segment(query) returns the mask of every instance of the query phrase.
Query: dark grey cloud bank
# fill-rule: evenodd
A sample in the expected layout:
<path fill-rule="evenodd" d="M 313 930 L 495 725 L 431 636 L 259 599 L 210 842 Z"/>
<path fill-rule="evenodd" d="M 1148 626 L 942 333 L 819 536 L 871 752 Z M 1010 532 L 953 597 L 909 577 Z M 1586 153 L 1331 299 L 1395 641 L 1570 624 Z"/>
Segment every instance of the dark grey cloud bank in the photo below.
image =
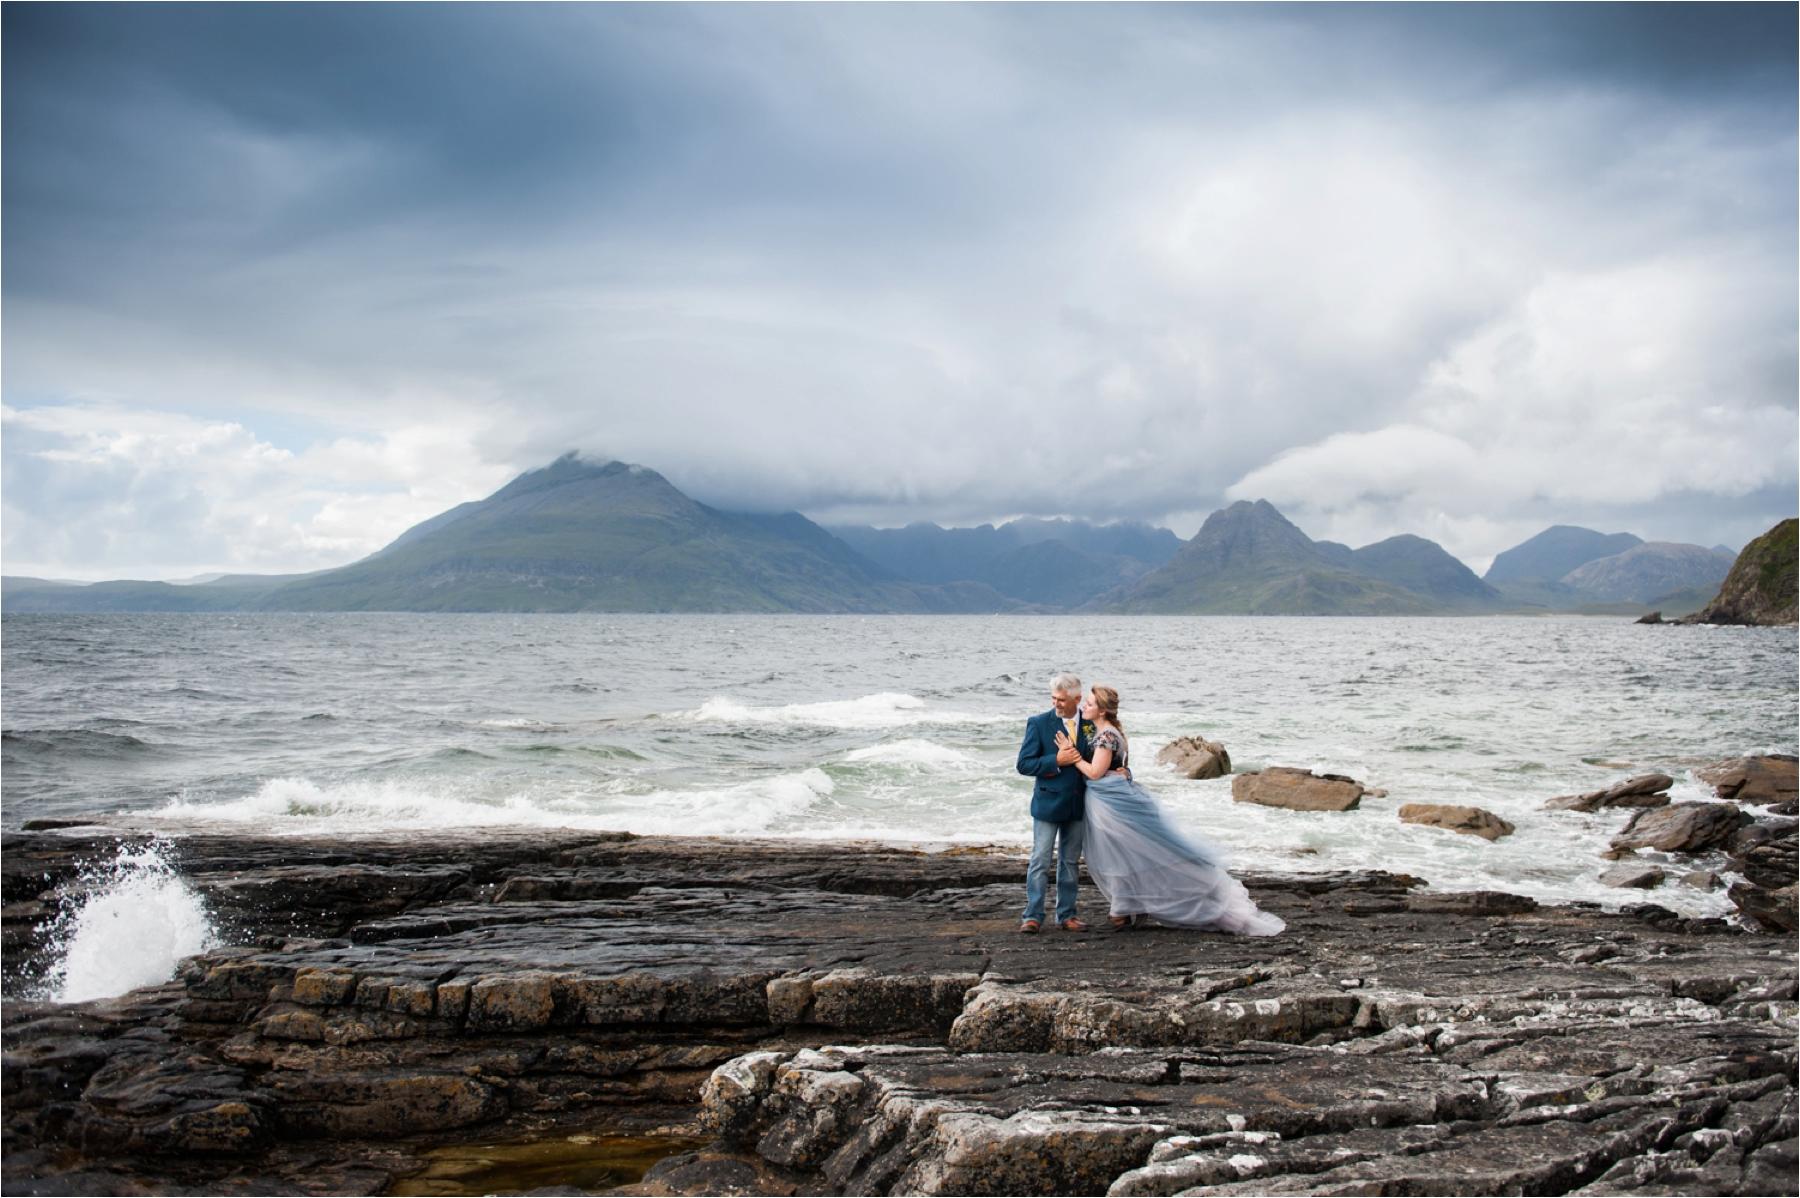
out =
<path fill-rule="evenodd" d="M 1476 563 L 1552 522 L 1581 522 L 1656 538 L 1741 542 L 1795 508 L 1795 9 L 1789 5 L 1112 6 L 10 5 L 4 9 L 5 560 L 8 571 L 97 576 L 332 565 L 571 446 L 650 464 L 710 502 L 885 523 L 1071 513 L 1168 521 L 1183 532 L 1223 500 L 1266 495 L 1314 535 L 1360 543 L 1399 531 L 1422 532 Z"/>

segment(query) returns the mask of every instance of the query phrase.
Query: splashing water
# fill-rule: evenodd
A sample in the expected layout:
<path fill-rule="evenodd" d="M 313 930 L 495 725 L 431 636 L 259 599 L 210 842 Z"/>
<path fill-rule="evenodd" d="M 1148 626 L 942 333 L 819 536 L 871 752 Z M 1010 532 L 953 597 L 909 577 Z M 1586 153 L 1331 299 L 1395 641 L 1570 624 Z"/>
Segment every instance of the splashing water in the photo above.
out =
<path fill-rule="evenodd" d="M 51 941 L 58 958 L 43 988 L 51 1001 L 78 1002 L 117 996 L 136 988 L 168 981 L 182 958 L 209 950 L 219 941 L 199 895 L 179 876 L 158 845 L 121 849 L 119 855 L 83 880 L 89 885 L 86 899 L 66 916 Z"/>

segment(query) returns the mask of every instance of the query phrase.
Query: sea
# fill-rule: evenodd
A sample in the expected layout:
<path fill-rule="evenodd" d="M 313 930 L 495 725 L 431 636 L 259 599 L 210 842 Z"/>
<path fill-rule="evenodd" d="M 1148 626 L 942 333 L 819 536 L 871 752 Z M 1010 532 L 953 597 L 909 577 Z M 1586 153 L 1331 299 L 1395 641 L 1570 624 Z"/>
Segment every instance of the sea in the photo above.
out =
<path fill-rule="evenodd" d="M 1677 883 L 1683 872 L 1729 869 L 1723 856 L 1673 861 L 1671 883 L 1649 893 L 1604 886 L 1602 853 L 1630 813 L 1545 812 L 1543 801 L 1651 771 L 1672 775 L 1674 801 L 1713 799 L 1693 769 L 1723 757 L 1797 750 L 1797 638 L 1794 628 L 1657 627 L 1598 617 L 1364 618 L 1241 617 L 475 614 L 6 615 L 0 622 L 0 825 L 10 832 L 32 818 L 110 814 L 160 838 L 225 828 L 272 835 L 388 835 L 499 827 L 601 829 L 656 834 L 855 840 L 923 846 L 1028 846 L 1030 781 L 1014 768 L 1025 719 L 1049 708 L 1048 679 L 1063 669 L 1117 689 L 1138 775 L 1182 827 L 1214 844 L 1237 871 L 1387 870 L 1416 875 L 1438 890 L 1498 889 L 1550 902 L 1656 903 L 1696 917 L 1732 914 L 1725 893 Z M 1346 813 L 1304 813 L 1233 803 L 1230 779 L 1188 781 L 1155 761 L 1160 747 L 1184 734 L 1223 742 L 1239 771 L 1280 764 L 1345 775 L 1388 793 Z M 1398 821 L 1403 803 L 1475 804 L 1514 823 L 1518 831 L 1495 842 Z M 178 880 L 130 844 L 117 867 L 133 886 L 160 888 L 164 922 L 205 920 Z M 148 919 L 139 895 L 119 900 Z"/>

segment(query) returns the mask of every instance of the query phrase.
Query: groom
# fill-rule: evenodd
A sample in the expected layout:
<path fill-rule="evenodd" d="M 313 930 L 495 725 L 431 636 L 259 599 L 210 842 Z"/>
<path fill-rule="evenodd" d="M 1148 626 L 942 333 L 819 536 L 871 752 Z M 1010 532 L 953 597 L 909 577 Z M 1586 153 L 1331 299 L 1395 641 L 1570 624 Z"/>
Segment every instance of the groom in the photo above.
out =
<path fill-rule="evenodd" d="M 1087 925 L 1076 916 L 1078 865 L 1085 834 L 1085 777 L 1072 763 L 1090 756 L 1089 737 L 1094 729 L 1080 720 L 1079 707 L 1082 685 L 1077 676 L 1063 672 L 1050 681 L 1053 710 L 1029 719 L 1017 763 L 1018 773 L 1036 778 L 1030 811 L 1034 821 L 1034 846 L 1028 870 L 1027 902 L 1019 932 L 1029 934 L 1039 932 L 1044 918 L 1047 883 L 1052 855 L 1057 858 L 1056 917 L 1059 926 L 1066 931 L 1087 931 Z M 1057 749 L 1057 733 L 1067 733 L 1073 747 Z"/>

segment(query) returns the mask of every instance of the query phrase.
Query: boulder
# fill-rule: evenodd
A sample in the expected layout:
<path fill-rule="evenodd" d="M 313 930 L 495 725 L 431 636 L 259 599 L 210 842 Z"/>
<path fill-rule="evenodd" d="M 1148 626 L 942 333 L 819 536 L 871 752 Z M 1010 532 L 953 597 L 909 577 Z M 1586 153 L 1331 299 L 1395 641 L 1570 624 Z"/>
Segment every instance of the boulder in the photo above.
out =
<path fill-rule="evenodd" d="M 1513 824 L 1479 807 L 1444 804 L 1411 803 L 1403 805 L 1399 811 L 1399 818 L 1403 822 L 1439 827 L 1492 841 L 1516 831 Z"/>
<path fill-rule="evenodd" d="M 1613 849 L 1648 848 L 1664 852 L 1696 853 L 1725 846 L 1739 828 L 1751 820 L 1736 806 L 1726 803 L 1684 802 L 1637 813 L 1612 842 Z"/>
<path fill-rule="evenodd" d="M 1232 766 L 1228 753 L 1222 743 L 1210 741 L 1198 736 L 1185 736 L 1174 739 L 1157 753 L 1157 762 L 1169 765 L 1189 779 L 1211 779 L 1231 774 Z"/>
<path fill-rule="evenodd" d="M 1665 877 L 1664 871 L 1653 865 L 1637 863 L 1616 866 L 1602 873 L 1600 880 L 1606 886 L 1619 888 L 1652 889 L 1661 885 Z"/>
<path fill-rule="evenodd" d="M 1743 915 L 1755 925 L 1766 931 L 1779 934 L 1794 935 L 1800 922 L 1797 918 L 1796 884 L 1792 883 L 1778 889 L 1769 889 L 1746 883 L 1732 885 L 1727 894 Z"/>
<path fill-rule="evenodd" d="M 1751 884 L 1771 889 L 1793 884 L 1800 862 L 1796 850 L 1796 825 L 1793 821 L 1755 823 L 1741 829 L 1731 837 L 1726 849 L 1735 867 Z"/>
<path fill-rule="evenodd" d="M 1306 770 L 1289 767 L 1270 767 L 1262 771 L 1233 775 L 1232 796 L 1234 801 L 1302 811 L 1342 811 L 1356 809 L 1366 789 L 1361 784 L 1346 776 L 1328 774 L 1316 775 Z"/>
<path fill-rule="evenodd" d="M 1660 609 L 1659 611 L 1653 611 L 1637 619 L 1635 623 L 1643 625 L 1658 625 L 1664 623 Z"/>
<path fill-rule="evenodd" d="M 1714 786 L 1718 797 L 1735 802 L 1760 805 L 1794 801 L 1800 789 L 1800 763 L 1795 756 L 1774 754 L 1730 759 L 1694 771 L 1696 777 Z"/>
<path fill-rule="evenodd" d="M 1631 777 L 1601 790 L 1578 795 L 1559 796 L 1545 802 L 1544 808 L 1548 810 L 1569 810 L 1592 812 L 1603 807 L 1629 807 L 1644 808 L 1665 806 L 1669 801 L 1668 790 L 1674 780 L 1669 775 L 1653 773 Z"/>

